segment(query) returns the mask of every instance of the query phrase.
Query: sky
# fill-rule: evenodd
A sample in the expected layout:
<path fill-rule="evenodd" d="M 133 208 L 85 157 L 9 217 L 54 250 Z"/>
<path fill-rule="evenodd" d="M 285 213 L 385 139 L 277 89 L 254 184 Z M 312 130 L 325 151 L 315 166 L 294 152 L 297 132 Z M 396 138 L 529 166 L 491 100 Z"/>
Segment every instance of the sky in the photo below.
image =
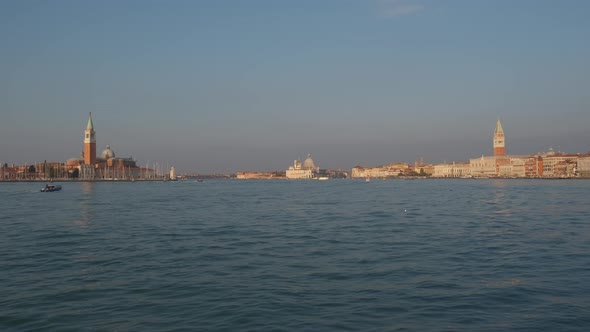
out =
<path fill-rule="evenodd" d="M 141 165 L 175 166 L 179 173 L 218 173 L 283 170 L 310 153 L 318 167 L 349 170 L 356 165 L 374 166 L 395 162 L 413 163 L 422 157 L 426 163 L 461 161 L 492 154 L 492 135 L 498 117 L 505 129 L 507 154 L 533 154 L 551 148 L 569 153 L 590 152 L 590 1 L 582 0 L 247 0 L 175 0 L 165 1 L 141 0 L 70 1 L 4 0 L 0 2 L 0 162 L 21 164 L 44 161 L 63 161 L 80 155 L 89 111 L 93 114 L 98 153 L 109 144 L 119 157 L 133 157 Z"/>

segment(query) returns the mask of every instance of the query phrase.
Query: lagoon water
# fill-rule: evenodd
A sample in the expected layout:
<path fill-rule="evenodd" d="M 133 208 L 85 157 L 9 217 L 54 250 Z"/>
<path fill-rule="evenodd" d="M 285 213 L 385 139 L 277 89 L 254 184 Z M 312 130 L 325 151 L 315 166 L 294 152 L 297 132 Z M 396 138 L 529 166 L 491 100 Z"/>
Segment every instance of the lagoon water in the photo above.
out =
<path fill-rule="evenodd" d="M 200 183 L 191 181 L 173 182 L 64 183 L 62 192 L 40 193 L 41 183 L 0 183 L 0 330 L 5 331 L 485 331 L 586 331 L 590 329 L 590 180 L 401 180 L 259 181 L 213 180 Z"/>

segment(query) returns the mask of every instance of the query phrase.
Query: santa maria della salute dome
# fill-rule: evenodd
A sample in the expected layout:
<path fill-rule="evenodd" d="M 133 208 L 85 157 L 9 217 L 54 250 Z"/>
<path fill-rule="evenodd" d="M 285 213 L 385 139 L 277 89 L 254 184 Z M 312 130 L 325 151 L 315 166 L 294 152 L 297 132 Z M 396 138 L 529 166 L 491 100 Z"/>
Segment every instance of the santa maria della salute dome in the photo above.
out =
<path fill-rule="evenodd" d="M 307 170 L 315 170 L 316 168 L 316 167 L 313 160 L 311 156 L 311 154 L 308 154 L 307 158 L 303 163 L 302 169 Z"/>
<path fill-rule="evenodd" d="M 302 163 L 298 160 L 294 160 L 293 166 L 290 166 L 286 173 L 286 177 L 290 179 L 311 179 L 316 177 L 319 171 L 319 167 L 316 166 L 310 154 L 308 154 L 306 160 Z"/>

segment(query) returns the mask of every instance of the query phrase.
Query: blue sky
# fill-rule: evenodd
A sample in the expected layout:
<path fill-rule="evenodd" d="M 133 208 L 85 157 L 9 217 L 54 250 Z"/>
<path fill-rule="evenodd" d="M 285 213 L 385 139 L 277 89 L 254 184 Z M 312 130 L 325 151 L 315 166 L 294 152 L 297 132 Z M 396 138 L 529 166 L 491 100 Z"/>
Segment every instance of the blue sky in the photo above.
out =
<path fill-rule="evenodd" d="M 88 112 L 92 112 L 97 133 L 97 151 L 110 144 L 119 156 L 132 156 L 142 165 L 155 162 L 177 166 L 180 171 L 204 173 L 286 169 L 294 160 L 311 153 L 319 167 L 349 169 L 356 165 L 376 165 L 398 161 L 411 163 L 422 156 L 426 162 L 460 161 L 492 153 L 492 135 L 496 120 L 500 116 L 507 136 L 508 154 L 531 154 L 551 147 L 568 152 L 590 151 L 590 42 L 590 1 L 496 0 L 424 0 L 174 1 L 0 1 L 0 162 L 64 161 L 80 154 Z"/>

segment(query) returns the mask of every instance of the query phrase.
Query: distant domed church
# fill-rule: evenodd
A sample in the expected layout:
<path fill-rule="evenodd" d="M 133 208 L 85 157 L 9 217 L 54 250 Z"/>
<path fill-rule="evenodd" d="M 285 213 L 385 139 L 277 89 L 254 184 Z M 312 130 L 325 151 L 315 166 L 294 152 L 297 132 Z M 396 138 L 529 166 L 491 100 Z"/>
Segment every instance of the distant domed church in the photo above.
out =
<path fill-rule="evenodd" d="M 84 133 L 84 150 L 79 158 L 71 158 L 67 160 L 66 165 L 67 170 L 74 178 L 89 179 L 123 179 L 136 178 L 140 176 L 140 169 L 136 166 L 136 161 L 131 158 L 117 158 L 114 152 L 108 144 L 99 157 L 96 154 L 96 132 L 95 134 L 91 113 L 90 113 L 86 129 Z"/>
<path fill-rule="evenodd" d="M 290 166 L 286 173 L 286 177 L 289 179 L 310 179 L 315 178 L 319 171 L 319 168 L 315 166 L 315 164 L 310 154 L 309 153 L 303 164 L 298 160 L 294 160 L 293 166 Z"/>

